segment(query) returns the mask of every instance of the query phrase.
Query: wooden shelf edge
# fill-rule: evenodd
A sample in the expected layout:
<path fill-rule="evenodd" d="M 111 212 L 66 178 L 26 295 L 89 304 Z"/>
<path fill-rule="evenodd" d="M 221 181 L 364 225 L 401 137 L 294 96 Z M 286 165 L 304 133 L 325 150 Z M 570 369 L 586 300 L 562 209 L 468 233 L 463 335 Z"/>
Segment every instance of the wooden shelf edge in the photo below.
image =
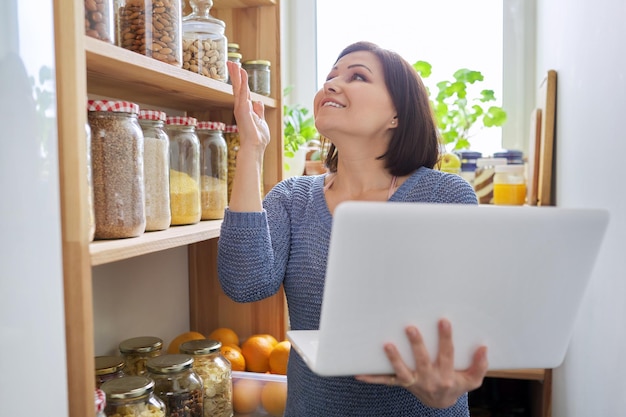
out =
<path fill-rule="evenodd" d="M 487 372 L 487 377 L 500 378 L 511 379 L 530 380 L 543 381 L 545 377 L 546 369 L 514 369 L 512 370 L 492 370 Z"/>
<path fill-rule="evenodd" d="M 147 232 L 138 237 L 125 239 L 113 240 L 101 240 L 92 242 L 89 247 L 91 258 L 91 266 L 101 265 L 159 251 L 187 245 L 194 243 L 219 237 L 222 220 L 213 220 L 211 221 L 202 221 L 198 224 L 183 226 L 173 226 L 163 231 Z"/>

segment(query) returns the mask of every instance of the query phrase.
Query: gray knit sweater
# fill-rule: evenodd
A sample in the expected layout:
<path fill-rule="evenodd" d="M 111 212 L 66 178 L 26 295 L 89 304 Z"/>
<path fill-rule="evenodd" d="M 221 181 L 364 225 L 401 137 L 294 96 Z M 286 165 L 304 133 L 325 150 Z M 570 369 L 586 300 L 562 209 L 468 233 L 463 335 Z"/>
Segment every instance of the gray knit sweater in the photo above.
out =
<path fill-rule="evenodd" d="M 260 300 L 276 293 L 282 283 L 287 299 L 291 329 L 318 329 L 332 219 L 323 194 L 324 175 L 289 178 L 276 185 L 264 199 L 264 212 L 252 213 L 226 212 L 219 239 L 218 266 L 219 278 L 224 292 L 236 302 L 249 302 Z M 469 416 L 467 395 L 461 396 L 455 405 L 447 409 L 432 409 L 425 406 L 413 395 L 403 388 L 359 382 L 351 377 L 321 377 L 311 372 L 292 348 L 288 368 L 288 398 L 285 416 L 307 417 L 353 416 L 357 417 L 378 416 L 443 416 L 450 417 Z M 422 168 L 412 175 L 398 188 L 389 201 L 477 204 L 476 196 L 471 186 L 459 176 Z"/>

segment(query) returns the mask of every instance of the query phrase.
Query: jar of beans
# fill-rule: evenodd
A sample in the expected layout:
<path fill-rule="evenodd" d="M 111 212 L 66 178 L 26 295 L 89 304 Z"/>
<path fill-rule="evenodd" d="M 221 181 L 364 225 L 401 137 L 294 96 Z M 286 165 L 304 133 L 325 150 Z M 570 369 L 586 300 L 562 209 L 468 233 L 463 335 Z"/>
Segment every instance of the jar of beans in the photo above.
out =
<path fill-rule="evenodd" d="M 146 365 L 148 359 L 161 355 L 162 352 L 163 342 L 161 338 L 150 336 L 141 336 L 124 340 L 119 345 L 119 349 L 125 363 L 125 373 L 128 375 L 142 375 L 147 374 Z"/>
<path fill-rule="evenodd" d="M 166 408 L 165 404 L 154 392 L 154 388 L 155 384 L 153 380 L 145 376 L 126 376 L 105 382 L 100 389 L 105 392 L 106 400 L 105 415 L 108 417 L 136 417 L 140 416 L 161 417 L 166 417 Z"/>
<path fill-rule="evenodd" d="M 182 225 L 198 223 L 201 219 L 200 178 L 200 145 L 196 131 L 197 119 L 190 117 L 167 117 L 166 131 L 170 140 L 170 189 L 171 225 Z"/>
<path fill-rule="evenodd" d="M 145 229 L 145 202 L 143 157 L 144 149 L 143 133 L 138 122 L 139 105 L 130 102 L 101 100 L 88 100 L 88 121 L 92 132 L 91 151 L 95 220 L 95 239 L 110 239 L 134 237 L 141 235 Z"/>
<path fill-rule="evenodd" d="M 197 128 L 197 132 L 201 148 L 201 198 L 202 220 L 207 220 L 222 219 L 224 216 L 224 211 L 227 205 L 227 184 L 228 172 L 227 147 L 223 133 L 226 124 L 219 122 L 203 121 L 198 123 Z"/>
<path fill-rule="evenodd" d="M 193 369 L 194 357 L 184 354 L 168 354 L 149 359 L 147 363 L 148 375 L 155 383 L 154 393 L 166 404 L 168 417 L 204 417 L 203 408 L 203 384 L 199 376 Z"/>
<path fill-rule="evenodd" d="M 144 173 L 145 195 L 146 231 L 154 231 L 167 229 L 170 225 L 171 221 L 169 186 L 169 139 L 164 129 L 166 113 L 158 110 L 141 110 L 139 116 L 139 122 L 144 135 Z"/>
<path fill-rule="evenodd" d="M 117 45 L 155 59 L 180 67 L 182 63 L 182 8 L 180 0 L 115 0 L 117 13 Z"/>
<path fill-rule="evenodd" d="M 85 34 L 91 37 L 102 40 L 109 43 L 115 43 L 115 34 L 114 30 L 115 26 L 115 22 L 113 0 L 84 0 L 85 18 Z"/>
<path fill-rule="evenodd" d="M 124 359 L 120 356 L 95 356 L 95 382 L 96 388 L 100 388 L 103 383 L 109 380 L 125 376 L 124 370 L 125 364 Z"/>
<path fill-rule="evenodd" d="M 227 59 L 227 40 L 225 34 L 225 23 L 209 15 L 213 0 L 189 0 L 193 11 L 183 19 L 183 68 L 214 79 L 226 82 L 228 78 L 226 63 Z"/>

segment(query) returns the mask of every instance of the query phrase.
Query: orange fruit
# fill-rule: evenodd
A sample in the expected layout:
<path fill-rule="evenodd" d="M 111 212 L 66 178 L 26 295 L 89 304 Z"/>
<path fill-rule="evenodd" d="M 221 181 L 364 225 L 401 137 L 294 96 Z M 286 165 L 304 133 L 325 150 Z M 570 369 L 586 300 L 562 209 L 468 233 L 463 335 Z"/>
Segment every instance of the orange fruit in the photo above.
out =
<path fill-rule="evenodd" d="M 245 365 L 245 359 L 243 355 L 240 350 L 236 349 L 229 345 L 230 346 L 222 346 L 221 351 L 222 355 L 231 362 L 231 367 L 233 371 L 245 371 L 246 366 Z"/>
<path fill-rule="evenodd" d="M 234 382 L 233 385 L 232 397 L 233 409 L 235 413 L 246 414 L 256 411 L 260 404 L 261 398 L 262 385 L 259 381 L 251 379 L 239 379 Z"/>
<path fill-rule="evenodd" d="M 270 342 L 272 346 L 276 346 L 274 345 L 278 344 L 278 340 L 273 336 L 269 334 L 264 333 L 262 334 L 256 334 L 251 337 L 259 337 L 264 338 Z"/>
<path fill-rule="evenodd" d="M 272 416 L 276 417 L 283 416 L 286 407 L 287 393 L 287 387 L 286 383 L 270 381 L 263 386 L 261 393 L 261 404 L 265 410 L 267 412 Z"/>
<path fill-rule="evenodd" d="M 289 357 L 291 346 L 290 342 L 288 340 L 284 340 L 275 345 L 270 354 L 269 360 L 270 372 L 274 374 L 286 375 L 287 371 L 287 365 Z"/>
<path fill-rule="evenodd" d="M 240 352 L 241 352 L 241 347 L 239 345 L 231 344 L 223 344 L 222 347 L 230 347 Z"/>
<path fill-rule="evenodd" d="M 225 327 L 220 327 L 222 328 L 217 328 L 212 331 L 207 337 L 209 339 L 218 340 L 224 345 L 230 344 L 239 345 L 239 337 L 237 333 L 233 329 Z"/>
<path fill-rule="evenodd" d="M 205 339 L 205 336 L 198 332 L 193 331 L 189 331 L 180 334 L 173 339 L 168 346 L 167 353 L 172 354 L 176 354 L 180 353 L 179 350 L 180 345 L 188 341 L 194 340 Z"/>
<path fill-rule="evenodd" d="M 260 335 L 254 335 L 245 340 L 241 346 L 246 365 L 246 370 L 253 372 L 264 373 L 269 371 L 269 357 L 274 347 L 268 339 Z"/>

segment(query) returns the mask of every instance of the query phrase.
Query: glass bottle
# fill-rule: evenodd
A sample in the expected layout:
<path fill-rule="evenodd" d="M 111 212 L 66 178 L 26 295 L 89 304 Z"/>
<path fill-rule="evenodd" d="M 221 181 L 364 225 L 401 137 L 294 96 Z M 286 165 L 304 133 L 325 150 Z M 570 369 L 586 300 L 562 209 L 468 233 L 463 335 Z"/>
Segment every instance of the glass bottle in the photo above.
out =
<path fill-rule="evenodd" d="M 95 378 L 96 388 L 100 388 L 103 383 L 109 380 L 125 376 L 124 370 L 125 364 L 124 359 L 120 356 L 95 356 Z"/>
<path fill-rule="evenodd" d="M 189 0 L 193 12 L 183 18 L 183 68 L 202 75 L 221 81 L 226 82 L 228 78 L 226 63 L 227 57 L 227 39 L 225 35 L 225 22 L 210 16 L 210 10 L 213 5 L 213 0 Z"/>
<path fill-rule="evenodd" d="M 204 391 L 203 399 L 205 415 L 217 417 L 230 417 L 233 415 L 232 396 L 232 372 L 230 362 L 221 354 L 220 350 L 222 345 L 219 341 L 208 339 L 201 339 L 185 342 L 180 347 L 180 352 L 185 354 L 192 355 L 194 359 L 193 368 L 203 381 Z"/>
<path fill-rule="evenodd" d="M 201 218 L 200 189 L 200 145 L 196 131 L 197 119 L 190 117 L 167 117 L 166 131 L 170 140 L 170 191 L 171 225 L 197 224 Z"/>
<path fill-rule="evenodd" d="M 161 338 L 150 336 L 141 336 L 124 340 L 119 345 L 119 349 L 125 363 L 125 373 L 128 375 L 143 375 L 147 373 L 146 367 L 146 363 L 148 359 L 161 355 L 162 352 L 163 342 Z"/>
<path fill-rule="evenodd" d="M 223 132 L 225 128 L 225 124 L 221 122 L 202 121 L 197 124 L 197 134 L 200 141 L 201 153 L 200 161 L 201 167 L 201 198 L 202 220 L 222 219 L 224 216 L 224 211 L 227 205 L 227 184 L 228 172 L 227 147 Z"/>
<path fill-rule="evenodd" d="M 495 167 L 493 198 L 493 203 L 497 205 L 524 205 L 527 191 L 525 175 L 524 174 L 524 165 L 516 164 L 510 164 L 506 165 L 499 165 Z"/>
<path fill-rule="evenodd" d="M 154 394 L 154 388 L 155 384 L 153 380 L 145 376 L 124 376 L 124 377 L 111 380 L 104 383 L 101 388 L 104 392 L 106 396 L 105 416 L 110 417 L 130 416 L 135 417 L 148 415 L 151 417 L 166 417 L 166 407 L 164 402 Z"/>
<path fill-rule="evenodd" d="M 248 74 L 248 80 L 250 91 L 265 96 L 269 96 L 271 91 L 270 61 L 264 60 L 251 60 L 243 62 L 242 66 Z"/>
<path fill-rule="evenodd" d="M 95 219 L 95 239 L 113 239 L 141 236 L 145 229 L 145 200 L 143 154 L 144 150 L 143 133 L 138 122 L 139 105 L 125 101 L 88 100 L 88 121 L 92 132 L 91 155 Z"/>
<path fill-rule="evenodd" d="M 180 67 L 182 66 L 182 9 L 180 0 L 115 0 L 117 13 L 117 45 L 149 57 Z"/>
<path fill-rule="evenodd" d="M 115 35 L 114 31 L 115 25 L 115 15 L 114 11 L 113 0 L 84 0 L 85 18 L 85 35 L 113 44 L 115 42 Z"/>
<path fill-rule="evenodd" d="M 166 115 L 164 111 L 150 110 L 141 110 L 139 116 L 139 122 L 144 135 L 144 173 L 145 195 L 146 231 L 164 230 L 170 226 L 171 218 L 169 187 L 169 139 L 164 130 Z"/>
<path fill-rule="evenodd" d="M 154 393 L 166 404 L 168 416 L 185 417 L 203 417 L 203 386 L 202 381 L 198 374 L 193 370 L 193 364 L 194 360 L 192 356 L 184 354 L 168 354 L 149 359 L 147 363 L 148 375 L 155 383 Z"/>

